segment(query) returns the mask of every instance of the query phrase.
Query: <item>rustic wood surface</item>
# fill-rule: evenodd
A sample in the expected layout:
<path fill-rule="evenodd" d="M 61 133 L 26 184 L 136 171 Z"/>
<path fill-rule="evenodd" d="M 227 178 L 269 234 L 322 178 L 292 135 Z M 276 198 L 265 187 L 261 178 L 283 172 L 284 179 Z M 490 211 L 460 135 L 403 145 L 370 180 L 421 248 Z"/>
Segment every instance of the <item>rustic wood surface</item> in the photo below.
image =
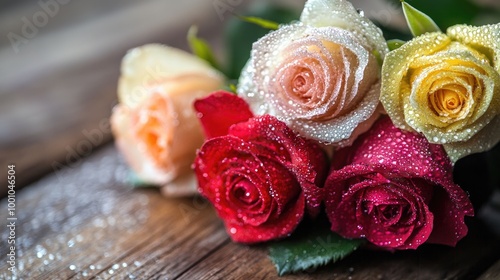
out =
<path fill-rule="evenodd" d="M 17 279 L 273 279 L 278 278 L 274 267 L 268 258 L 265 245 L 245 246 L 230 242 L 221 223 L 208 203 L 199 197 L 179 199 L 169 199 L 162 197 L 157 189 L 131 189 L 129 182 L 129 169 L 112 144 L 101 149 L 82 161 L 78 168 L 67 168 L 46 177 L 21 191 L 17 195 L 17 213 L 16 237 L 18 265 Z M 418 250 L 392 253 L 361 250 L 342 261 L 310 272 L 287 276 L 281 279 L 477 279 L 498 279 L 499 272 L 500 242 L 477 220 L 470 220 L 470 233 L 454 248 L 427 244 Z M 0 279 L 12 279 L 6 262 L 7 242 L 7 231 L 2 231 L 0 271 Z M 0 221 L 7 221 L 7 200 L 0 202 Z"/>

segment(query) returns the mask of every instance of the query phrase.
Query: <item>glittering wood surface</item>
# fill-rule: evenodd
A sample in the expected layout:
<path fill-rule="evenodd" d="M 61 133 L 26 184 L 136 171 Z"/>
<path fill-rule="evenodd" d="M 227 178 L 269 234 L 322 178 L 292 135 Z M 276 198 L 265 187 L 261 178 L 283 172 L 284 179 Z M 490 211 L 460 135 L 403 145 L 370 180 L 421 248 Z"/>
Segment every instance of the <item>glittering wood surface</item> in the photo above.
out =
<path fill-rule="evenodd" d="M 82 162 L 79 168 L 68 169 L 49 175 L 17 193 L 17 219 L 16 235 L 18 270 L 16 279 L 214 279 L 273 279 L 278 278 L 264 246 L 246 246 L 231 243 L 210 205 L 201 198 L 165 199 L 155 189 L 131 189 L 128 185 L 128 168 L 112 144 L 99 150 Z M 288 276 L 280 279 L 477 279 L 498 279 L 499 271 L 500 241 L 494 238 L 478 222 L 473 222 L 468 236 L 455 249 L 442 246 L 423 246 L 419 250 L 393 253 L 361 250 L 341 262 L 311 272 Z M 6 262 L 7 242 L 7 232 L 2 229 L 0 279 L 11 279 Z M 0 220 L 7 221 L 7 211 L 0 211 Z M 0 204 L 0 209 L 8 209 L 5 198 Z"/>

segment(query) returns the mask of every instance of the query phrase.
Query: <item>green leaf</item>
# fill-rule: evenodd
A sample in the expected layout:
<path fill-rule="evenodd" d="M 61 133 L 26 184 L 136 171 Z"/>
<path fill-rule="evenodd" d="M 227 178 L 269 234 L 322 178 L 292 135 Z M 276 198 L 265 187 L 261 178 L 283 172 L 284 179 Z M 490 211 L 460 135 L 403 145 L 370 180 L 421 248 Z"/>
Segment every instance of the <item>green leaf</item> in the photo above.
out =
<path fill-rule="evenodd" d="M 402 4 L 403 11 L 409 28 L 413 36 L 419 36 L 425 33 L 432 32 L 441 32 L 440 28 L 437 25 L 430 17 L 415 8 L 407 3 L 403 1 Z"/>
<path fill-rule="evenodd" d="M 257 17 L 247 16 L 240 16 L 238 15 L 237 17 L 246 22 L 251 23 L 266 29 L 275 30 L 279 28 L 279 24 L 273 21 L 268 20 Z"/>
<path fill-rule="evenodd" d="M 208 62 L 211 66 L 220 71 L 222 70 L 220 66 L 217 62 L 214 54 L 209 44 L 204 40 L 197 37 L 198 27 L 194 25 L 189 28 L 187 36 L 188 43 L 193 53 L 198 57 Z"/>
<path fill-rule="evenodd" d="M 230 81 L 226 81 L 225 86 L 224 84 L 223 90 L 236 94 L 237 94 L 237 84 L 236 86 L 237 81 L 235 80 L 228 80 Z"/>
<path fill-rule="evenodd" d="M 228 55 L 227 59 L 228 63 L 228 67 L 226 73 L 229 79 L 237 80 L 239 77 L 242 69 L 248 60 L 249 59 L 253 43 L 268 33 L 270 30 L 249 22 L 243 21 L 238 18 L 234 17 L 228 23 L 225 28 L 225 43 Z M 299 18 L 299 11 L 283 8 L 271 3 L 262 1 L 259 5 L 250 8 L 248 12 L 242 15 L 246 17 L 264 18 L 270 21 L 281 23 L 288 23 Z"/>
<path fill-rule="evenodd" d="M 271 244 L 269 250 L 269 255 L 277 270 L 280 276 L 287 274 L 316 268 L 323 265 L 340 260 L 356 250 L 356 249 L 366 241 L 359 239 L 345 239 L 330 231 L 328 227 L 319 228 L 315 227 L 308 227 L 313 229 L 302 235 L 295 235 L 285 240 Z"/>
<path fill-rule="evenodd" d="M 428 0 L 405 0 L 412 6 L 431 17 L 442 30 L 445 30 L 449 27 L 456 24 L 473 24 L 474 19 L 483 17 L 482 13 L 486 12 L 488 10 L 476 4 L 474 0 L 434 0 L 436 1 Z M 401 5 L 400 0 L 387 0 L 396 5 Z"/>
<path fill-rule="evenodd" d="M 402 45 L 406 43 L 405 41 L 397 39 L 392 39 L 387 41 L 387 44 L 390 51 L 397 49 L 402 46 Z"/>
<path fill-rule="evenodd" d="M 229 85 L 229 90 L 234 93 L 238 92 L 237 91 L 237 87 L 236 84 L 232 83 L 230 84 Z"/>

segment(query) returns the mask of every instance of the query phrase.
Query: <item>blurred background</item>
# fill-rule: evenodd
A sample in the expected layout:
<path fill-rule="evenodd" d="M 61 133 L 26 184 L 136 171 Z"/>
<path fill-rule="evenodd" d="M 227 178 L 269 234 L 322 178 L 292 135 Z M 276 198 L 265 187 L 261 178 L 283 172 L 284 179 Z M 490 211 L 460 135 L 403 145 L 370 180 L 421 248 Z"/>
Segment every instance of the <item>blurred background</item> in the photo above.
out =
<path fill-rule="evenodd" d="M 17 188 L 22 187 L 50 172 L 58 172 L 67 168 L 78 168 L 83 158 L 112 140 L 108 120 L 113 106 L 116 102 L 116 87 L 121 59 L 128 49 L 148 43 L 161 43 L 188 50 L 186 35 L 188 28 L 193 24 L 199 25 L 199 36 L 209 41 L 221 61 L 226 62 L 228 75 L 233 79 L 245 61 L 251 42 L 268 31 L 255 27 L 248 27 L 234 18 L 233 13 L 255 15 L 281 22 L 287 22 L 296 18 L 305 1 L 301 0 L 276 1 L 254 0 L 145 0 L 141 1 L 123 0 L 22 0 L 14 1 L 0 0 L 0 171 L 9 164 L 16 164 Z M 421 0 L 408 2 L 429 13 L 443 29 L 452 24 L 463 23 L 481 24 L 499 21 L 500 0 L 443 0 L 437 1 Z M 398 0 L 352 0 L 353 4 L 383 27 L 385 35 L 389 38 L 409 38 Z M 0 197 L 6 194 L 6 172 L 0 172 Z M 249 28 L 247 32 L 241 32 L 242 28 Z"/>

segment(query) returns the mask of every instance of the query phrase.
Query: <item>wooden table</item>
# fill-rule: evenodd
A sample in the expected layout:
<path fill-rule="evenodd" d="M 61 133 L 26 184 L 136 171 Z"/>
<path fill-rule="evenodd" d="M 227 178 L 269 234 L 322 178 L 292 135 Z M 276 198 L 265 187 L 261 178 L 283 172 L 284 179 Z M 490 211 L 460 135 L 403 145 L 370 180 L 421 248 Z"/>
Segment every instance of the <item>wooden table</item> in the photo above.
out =
<path fill-rule="evenodd" d="M 16 164 L 16 210 L 13 216 L 8 216 L 8 199 L 0 200 L 1 237 L 0 242 L 0 279 L 53 279 L 277 279 L 276 271 L 268 258 L 265 245 L 245 246 L 232 243 L 210 205 L 201 198 L 166 199 L 153 189 L 132 189 L 128 181 L 129 170 L 111 142 L 111 136 L 106 126 L 112 105 L 116 102 L 116 85 L 120 60 L 127 49 L 150 42 L 159 42 L 185 48 L 185 31 L 194 21 L 201 25 L 201 36 L 221 43 L 220 30 L 223 24 L 212 10 L 211 2 L 203 0 L 170 1 L 156 0 L 140 1 L 108 1 L 108 7 L 98 0 L 83 1 L 74 1 L 60 8 L 60 14 L 51 18 L 48 24 L 15 55 L 4 35 L 0 42 L 0 198 L 6 194 L 7 164 Z M 424 246 L 419 250 L 394 253 L 359 251 L 341 262 L 311 272 L 283 277 L 291 279 L 500 279 L 500 242 L 477 220 L 469 220 L 471 232 L 455 249 L 442 246 Z M 22 30 L 22 16 L 31 16 L 41 8 L 33 1 L 17 5 L 10 9 L 0 11 L 0 30 L 4 33 Z M 7 225 L 15 216 L 16 264 L 18 271 L 13 275 L 8 269 L 9 233 Z M 90 152 L 71 158 L 72 151 L 87 142 L 92 144 Z M 92 131 L 100 133 L 99 141 L 91 141 L 87 134 Z"/>

